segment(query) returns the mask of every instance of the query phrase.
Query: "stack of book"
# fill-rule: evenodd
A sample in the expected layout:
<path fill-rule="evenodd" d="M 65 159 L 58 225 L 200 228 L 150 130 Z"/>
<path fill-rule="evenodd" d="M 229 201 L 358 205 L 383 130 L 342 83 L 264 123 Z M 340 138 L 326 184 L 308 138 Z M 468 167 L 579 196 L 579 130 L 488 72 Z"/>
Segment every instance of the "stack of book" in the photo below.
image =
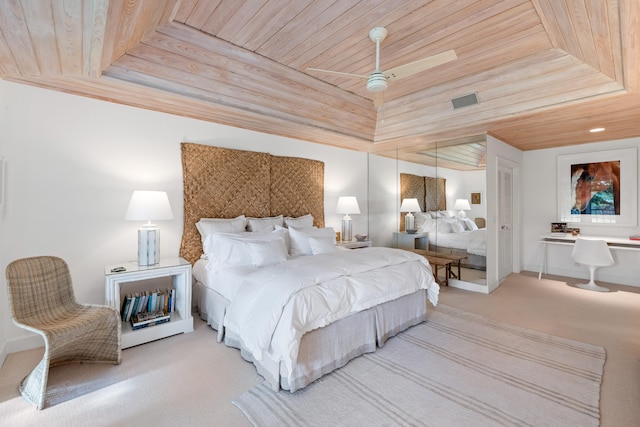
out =
<path fill-rule="evenodd" d="M 131 319 L 131 323 L 133 330 L 135 330 L 163 323 L 170 321 L 170 315 L 163 311 L 157 311 L 155 312 L 145 312 L 134 315 Z"/>
<path fill-rule="evenodd" d="M 175 310 L 176 290 L 172 288 L 163 290 L 159 289 L 130 294 L 125 295 L 120 312 L 122 321 L 129 322 L 137 315 L 144 314 L 161 312 L 165 313 L 167 316 Z"/>

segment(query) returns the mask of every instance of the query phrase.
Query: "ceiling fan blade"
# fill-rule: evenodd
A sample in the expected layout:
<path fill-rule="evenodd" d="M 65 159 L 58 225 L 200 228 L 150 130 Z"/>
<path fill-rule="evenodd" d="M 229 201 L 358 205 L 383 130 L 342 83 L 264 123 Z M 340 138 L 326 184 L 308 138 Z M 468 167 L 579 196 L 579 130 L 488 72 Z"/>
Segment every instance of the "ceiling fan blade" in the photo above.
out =
<path fill-rule="evenodd" d="M 312 71 L 331 74 L 344 77 L 354 77 L 362 79 L 367 79 L 368 77 L 369 76 L 342 72 L 328 70 L 313 68 L 307 68 L 305 71 L 307 72 Z"/>
<path fill-rule="evenodd" d="M 450 50 L 445 52 L 435 55 L 413 62 L 394 68 L 384 72 L 385 77 L 390 80 L 397 80 L 426 70 L 453 60 L 457 59 L 457 56 L 454 50 Z"/>
<path fill-rule="evenodd" d="M 384 92 L 382 91 L 380 92 L 373 92 L 373 99 L 374 107 L 380 107 L 383 105 L 384 101 Z"/>

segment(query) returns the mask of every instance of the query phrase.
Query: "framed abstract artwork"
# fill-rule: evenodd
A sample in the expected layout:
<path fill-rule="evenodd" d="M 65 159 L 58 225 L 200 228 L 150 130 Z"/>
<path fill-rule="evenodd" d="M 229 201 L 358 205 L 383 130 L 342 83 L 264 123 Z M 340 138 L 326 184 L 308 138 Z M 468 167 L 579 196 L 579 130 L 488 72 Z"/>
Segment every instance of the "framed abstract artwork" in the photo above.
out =
<path fill-rule="evenodd" d="M 558 219 L 563 222 L 595 225 L 624 226 L 637 227 L 637 147 L 588 153 L 557 156 L 558 208 Z"/>

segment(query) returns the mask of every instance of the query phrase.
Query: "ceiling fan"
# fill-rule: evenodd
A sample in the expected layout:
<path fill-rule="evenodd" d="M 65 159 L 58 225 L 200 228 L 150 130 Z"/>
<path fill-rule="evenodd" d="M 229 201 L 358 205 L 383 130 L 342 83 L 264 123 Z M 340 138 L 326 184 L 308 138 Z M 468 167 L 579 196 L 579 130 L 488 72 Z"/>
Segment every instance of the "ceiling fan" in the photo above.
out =
<path fill-rule="evenodd" d="M 384 71 L 380 70 L 379 62 L 380 54 L 380 43 L 387 37 L 387 30 L 383 27 L 375 27 L 369 31 L 369 38 L 376 43 L 376 66 L 374 71 L 368 75 L 363 75 L 313 68 L 307 68 L 306 71 L 312 71 L 332 74 L 347 77 L 353 77 L 367 80 L 367 90 L 373 93 L 374 97 L 374 106 L 378 107 L 382 105 L 383 101 L 383 92 L 388 86 L 387 80 L 396 80 L 413 75 L 426 70 L 453 60 L 458 59 L 454 50 L 450 50 L 439 54 L 428 57 Z"/>

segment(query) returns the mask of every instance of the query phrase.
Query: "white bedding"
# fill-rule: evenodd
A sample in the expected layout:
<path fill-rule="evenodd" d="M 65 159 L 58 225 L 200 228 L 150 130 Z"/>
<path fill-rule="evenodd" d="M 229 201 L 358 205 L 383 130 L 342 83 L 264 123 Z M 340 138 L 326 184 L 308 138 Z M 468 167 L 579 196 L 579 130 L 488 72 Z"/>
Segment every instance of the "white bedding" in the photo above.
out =
<path fill-rule="evenodd" d="M 234 298 L 236 293 L 245 277 L 260 269 L 250 265 L 234 266 L 222 268 L 206 268 L 210 263 L 205 259 L 199 259 L 194 265 L 192 273 L 193 277 L 199 282 L 203 284 L 207 287 L 217 292 L 230 301 Z"/>
<path fill-rule="evenodd" d="M 239 284 L 226 313 L 224 326 L 240 338 L 243 349 L 249 352 L 254 359 L 260 361 L 266 354 L 273 360 L 284 363 L 289 371 L 297 357 L 300 340 L 305 333 L 384 302 L 392 300 L 425 288 L 431 304 L 437 304 L 439 288 L 435 282 L 429 265 L 425 258 L 411 252 L 388 248 L 369 248 L 298 257 L 283 263 L 255 269 Z"/>
<path fill-rule="evenodd" d="M 429 243 L 435 246 L 465 250 L 470 254 L 486 256 L 486 229 L 479 229 L 479 230 L 459 232 L 460 233 L 450 232 L 441 233 L 439 232 L 429 232 L 428 235 Z"/>

